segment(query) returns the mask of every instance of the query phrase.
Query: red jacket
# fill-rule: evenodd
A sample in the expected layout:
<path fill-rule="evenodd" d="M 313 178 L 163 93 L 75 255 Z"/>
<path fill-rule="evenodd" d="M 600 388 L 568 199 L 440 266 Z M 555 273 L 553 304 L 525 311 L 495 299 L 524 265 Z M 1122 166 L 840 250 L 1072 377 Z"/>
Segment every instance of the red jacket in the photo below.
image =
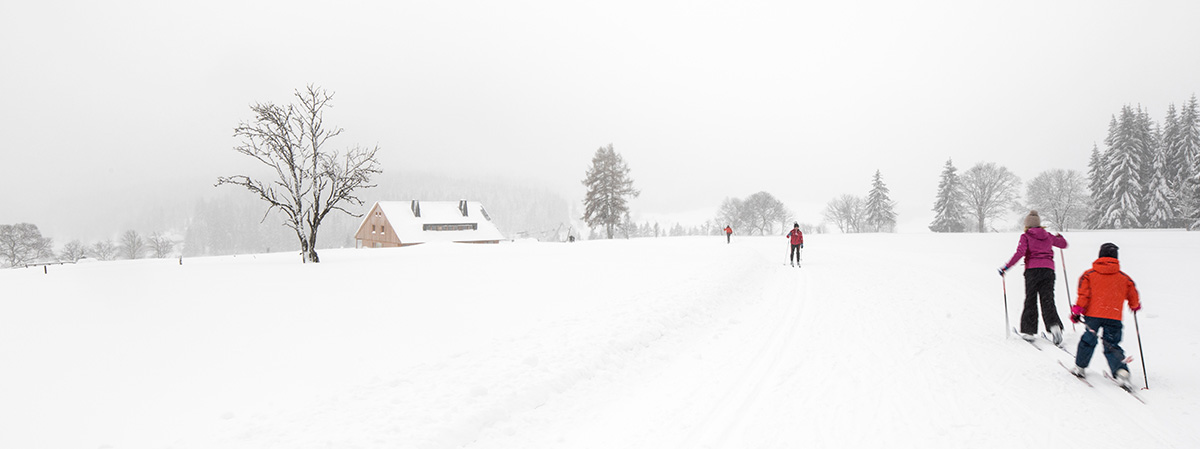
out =
<path fill-rule="evenodd" d="M 729 227 L 728 226 L 723 230 L 728 234 L 732 234 L 733 230 Z"/>
<path fill-rule="evenodd" d="M 803 245 L 803 236 L 802 232 L 798 229 L 792 229 L 787 235 L 790 239 L 792 245 Z"/>
<path fill-rule="evenodd" d="M 1084 315 L 1091 317 L 1111 319 L 1121 321 L 1126 299 L 1131 309 L 1140 307 L 1139 295 L 1135 285 L 1131 278 L 1120 270 L 1118 258 L 1102 257 L 1093 262 L 1093 268 L 1085 272 L 1079 279 L 1077 306 L 1084 308 Z"/>

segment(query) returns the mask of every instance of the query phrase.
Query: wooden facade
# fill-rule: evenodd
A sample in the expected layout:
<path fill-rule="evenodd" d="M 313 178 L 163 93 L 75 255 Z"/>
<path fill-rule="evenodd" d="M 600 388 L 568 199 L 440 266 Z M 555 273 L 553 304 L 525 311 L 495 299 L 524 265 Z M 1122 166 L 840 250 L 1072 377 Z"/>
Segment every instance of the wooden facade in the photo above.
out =
<path fill-rule="evenodd" d="M 396 232 L 395 228 L 391 226 L 380 204 L 376 202 L 364 220 L 355 236 L 357 246 L 361 248 L 364 247 L 372 248 L 395 247 L 403 246 Z"/>

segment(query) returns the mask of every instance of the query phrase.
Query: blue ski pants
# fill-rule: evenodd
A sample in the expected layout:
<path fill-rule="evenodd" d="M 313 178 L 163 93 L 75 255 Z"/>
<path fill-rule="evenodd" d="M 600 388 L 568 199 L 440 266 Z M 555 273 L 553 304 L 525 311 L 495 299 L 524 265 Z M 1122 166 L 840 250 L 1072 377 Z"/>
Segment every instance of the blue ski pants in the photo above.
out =
<path fill-rule="evenodd" d="M 1102 318 L 1088 317 L 1084 317 L 1086 330 L 1079 342 L 1076 355 L 1076 366 L 1087 367 L 1090 363 L 1098 342 L 1102 341 L 1104 348 L 1103 352 L 1114 377 L 1119 369 L 1129 369 L 1124 361 L 1125 355 L 1119 344 L 1122 338 L 1123 323 L 1117 320 Z"/>

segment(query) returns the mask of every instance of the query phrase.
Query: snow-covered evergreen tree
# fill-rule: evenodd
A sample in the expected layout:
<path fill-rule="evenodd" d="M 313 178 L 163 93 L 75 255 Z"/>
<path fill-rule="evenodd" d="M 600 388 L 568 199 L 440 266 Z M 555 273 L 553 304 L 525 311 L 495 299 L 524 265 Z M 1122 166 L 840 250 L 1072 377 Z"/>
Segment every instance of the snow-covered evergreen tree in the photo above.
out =
<path fill-rule="evenodd" d="M 965 221 L 965 213 L 959 179 L 953 164 L 952 159 L 948 159 L 942 173 L 934 206 L 935 218 L 928 228 L 934 232 L 964 232 L 966 228 Z"/>
<path fill-rule="evenodd" d="M 891 200 L 889 195 L 890 191 L 882 180 L 881 173 L 878 169 L 873 176 L 872 187 L 867 197 L 866 208 L 867 215 L 866 220 L 868 229 L 874 232 L 895 232 L 897 215 L 894 209 L 896 204 Z"/>
<path fill-rule="evenodd" d="M 1183 203 L 1181 215 L 1192 220 L 1188 228 L 1194 228 L 1200 226 L 1200 106 L 1197 102 L 1197 98 L 1194 93 L 1188 102 L 1181 109 L 1179 119 L 1178 144 L 1188 163 L 1189 171 L 1184 174 L 1187 180 L 1182 188 L 1184 192 L 1181 199 Z"/>
<path fill-rule="evenodd" d="M 1145 189 L 1142 177 L 1144 137 L 1139 131 L 1139 117 L 1132 107 L 1127 105 L 1122 108 L 1121 115 L 1115 129 L 1110 128 L 1110 135 L 1106 140 L 1109 146 L 1105 158 L 1105 194 L 1101 197 L 1108 202 L 1101 219 L 1101 228 L 1138 228 L 1142 226 L 1141 211 Z"/>
<path fill-rule="evenodd" d="M 1166 163 L 1166 152 L 1161 150 L 1153 152 L 1155 156 L 1150 164 L 1153 168 L 1147 188 L 1147 198 L 1144 211 L 1144 225 L 1153 228 L 1165 228 L 1173 225 L 1177 216 L 1176 207 L 1176 193 L 1169 184 L 1167 176 Z"/>
<path fill-rule="evenodd" d="M 1094 143 L 1089 163 L 1089 167 L 1088 176 L 1092 207 L 1086 221 L 1088 227 L 1094 229 L 1103 228 L 1102 223 L 1103 211 L 1107 211 L 1109 203 L 1104 195 L 1104 181 L 1106 177 L 1104 170 L 1105 164 L 1101 153 Z"/>
<path fill-rule="evenodd" d="M 1177 195 L 1182 193 L 1184 184 L 1190 173 L 1189 160 L 1181 142 L 1180 121 L 1175 104 L 1169 104 L 1162 128 L 1162 148 L 1164 155 L 1164 174 L 1168 185 L 1175 191 Z"/>
<path fill-rule="evenodd" d="M 1139 105 L 1135 112 L 1135 125 L 1132 132 L 1134 137 L 1135 149 L 1138 153 L 1141 164 L 1139 168 L 1139 177 L 1142 183 L 1143 194 L 1139 196 L 1138 210 L 1142 212 L 1141 219 L 1143 226 L 1149 226 L 1149 220 L 1148 215 L 1150 206 L 1151 192 L 1148 187 L 1155 175 L 1154 161 L 1161 149 L 1161 132 L 1158 126 L 1150 117 L 1147 111 Z"/>
<path fill-rule="evenodd" d="M 628 199 L 637 197 L 641 192 L 633 188 L 633 182 L 629 175 L 630 169 L 620 155 L 613 148 L 613 144 L 599 148 L 593 157 L 592 164 L 582 182 L 588 188 L 584 200 L 585 211 L 583 219 L 591 227 L 603 226 L 607 239 L 612 239 L 615 233 L 629 219 Z"/>

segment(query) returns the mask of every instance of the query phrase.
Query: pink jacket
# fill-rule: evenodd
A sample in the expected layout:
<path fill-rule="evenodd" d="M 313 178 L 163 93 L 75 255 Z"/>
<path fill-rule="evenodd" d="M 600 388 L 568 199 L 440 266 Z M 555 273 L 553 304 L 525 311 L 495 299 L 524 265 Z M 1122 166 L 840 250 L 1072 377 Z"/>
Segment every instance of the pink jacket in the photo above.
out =
<path fill-rule="evenodd" d="M 1028 229 L 1020 238 L 1015 254 L 1005 266 L 1006 271 L 1018 262 L 1024 256 L 1026 269 L 1035 268 L 1055 268 L 1053 257 L 1053 247 L 1067 248 L 1067 241 L 1060 235 L 1052 235 L 1043 228 L 1038 227 Z"/>

